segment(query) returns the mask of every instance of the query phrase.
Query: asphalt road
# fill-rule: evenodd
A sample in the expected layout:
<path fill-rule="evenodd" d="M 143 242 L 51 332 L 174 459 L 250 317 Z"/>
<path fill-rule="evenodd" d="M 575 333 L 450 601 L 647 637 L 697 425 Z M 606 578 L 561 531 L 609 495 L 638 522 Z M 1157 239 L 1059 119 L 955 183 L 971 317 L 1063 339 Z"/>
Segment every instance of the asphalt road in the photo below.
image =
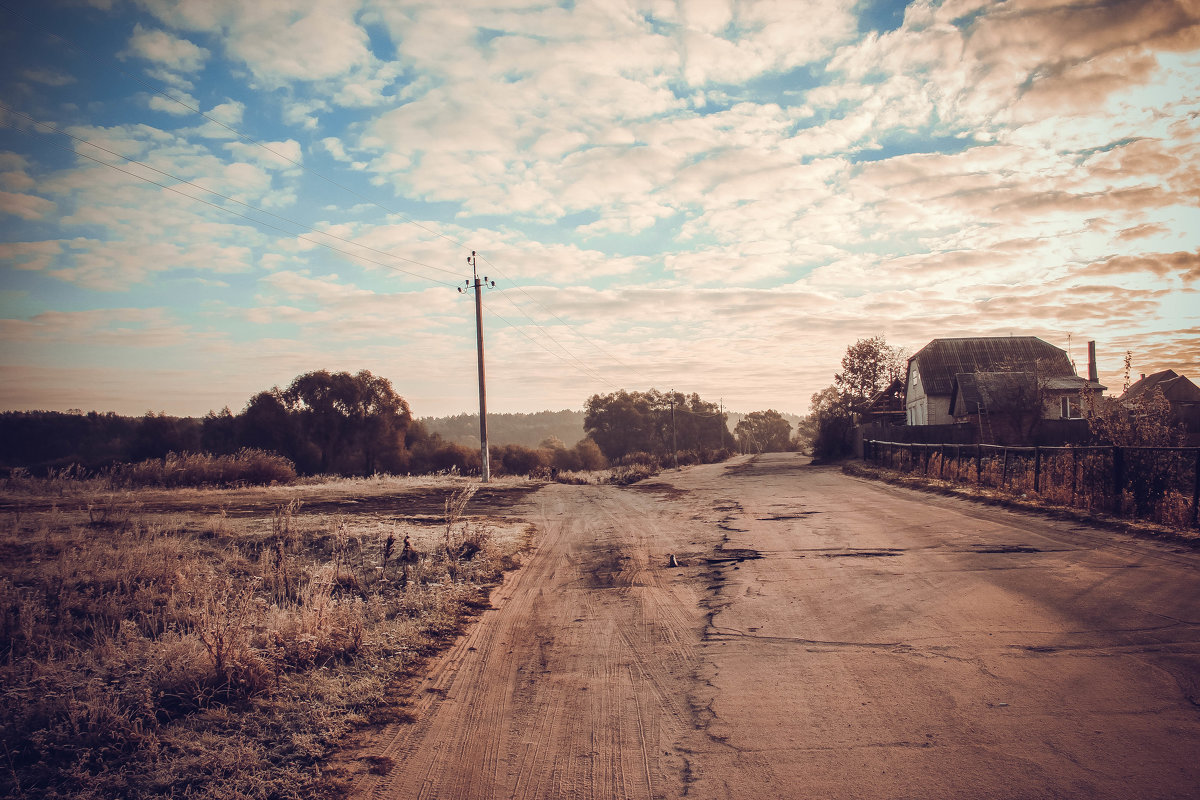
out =
<path fill-rule="evenodd" d="M 543 529 L 537 551 L 493 596 L 493 605 L 439 661 L 419 688 L 415 722 L 388 727 L 358 752 L 392 768 L 359 781 L 358 796 L 382 798 L 1178 798 L 1200 796 L 1200 553 L 1073 523 L 875 484 L 783 454 L 668 473 L 636 488 L 547 486 L 516 510 Z"/>

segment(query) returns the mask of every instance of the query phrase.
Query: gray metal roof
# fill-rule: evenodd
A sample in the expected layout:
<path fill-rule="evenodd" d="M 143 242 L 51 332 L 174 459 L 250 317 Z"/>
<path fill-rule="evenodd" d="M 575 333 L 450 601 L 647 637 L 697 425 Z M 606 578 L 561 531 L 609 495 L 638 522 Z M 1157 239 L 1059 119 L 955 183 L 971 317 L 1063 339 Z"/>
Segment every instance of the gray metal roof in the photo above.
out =
<path fill-rule="evenodd" d="M 979 337 L 935 339 L 915 354 L 909 361 L 916 364 L 926 395 L 947 395 L 952 392 L 955 375 L 963 373 L 1014 371 L 1035 371 L 1047 377 L 1074 376 L 1076 373 L 1066 352 L 1035 336 L 1014 337 Z"/>
<path fill-rule="evenodd" d="M 1156 388 L 1160 389 L 1168 400 L 1172 402 L 1200 402 L 1200 388 L 1186 377 L 1178 374 L 1173 370 L 1168 369 L 1145 377 L 1131 385 L 1121 397 L 1122 402 L 1128 403 L 1145 396 L 1151 395 Z"/>

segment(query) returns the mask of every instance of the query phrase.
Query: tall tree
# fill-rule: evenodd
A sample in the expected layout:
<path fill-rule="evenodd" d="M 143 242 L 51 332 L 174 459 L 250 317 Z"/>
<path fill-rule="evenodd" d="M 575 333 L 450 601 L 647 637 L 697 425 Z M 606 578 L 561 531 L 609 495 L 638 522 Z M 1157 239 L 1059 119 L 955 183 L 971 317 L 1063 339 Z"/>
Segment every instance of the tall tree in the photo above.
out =
<path fill-rule="evenodd" d="M 347 372 L 330 373 L 323 370 L 299 375 L 280 396 L 289 410 L 298 417 L 303 434 L 320 450 L 320 471 L 360 472 L 368 475 L 377 469 L 383 459 L 393 468 L 404 461 L 404 435 L 412 420 L 408 403 L 394 391 L 390 382 L 365 370 L 352 375 Z"/>
<path fill-rule="evenodd" d="M 848 348 L 841 362 L 842 371 L 835 375 L 834 384 L 846 406 L 853 412 L 858 413 L 865 409 L 872 398 L 904 373 L 906 358 L 902 350 L 888 345 L 882 335 L 860 340 Z"/>
<path fill-rule="evenodd" d="M 624 390 L 606 395 L 593 395 L 585 405 L 584 430 L 607 458 L 614 461 L 636 452 L 643 451 L 662 456 L 675 449 L 702 451 L 720 449 L 724 443 L 727 417 L 716 404 L 704 401 L 696 394 L 650 390 L 646 392 L 629 392 Z"/>
<path fill-rule="evenodd" d="M 791 424 L 778 412 L 772 409 L 748 413 L 737 425 L 734 431 L 744 451 L 761 452 L 783 452 L 790 448 Z"/>

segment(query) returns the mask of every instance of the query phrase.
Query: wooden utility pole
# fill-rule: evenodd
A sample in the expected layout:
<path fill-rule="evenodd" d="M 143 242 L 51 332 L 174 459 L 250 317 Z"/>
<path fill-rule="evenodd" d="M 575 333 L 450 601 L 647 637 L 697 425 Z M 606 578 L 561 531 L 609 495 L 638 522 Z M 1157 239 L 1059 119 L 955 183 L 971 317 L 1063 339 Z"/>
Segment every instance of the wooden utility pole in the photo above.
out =
<path fill-rule="evenodd" d="M 476 252 L 472 251 L 471 255 L 467 260 L 472 267 L 473 281 L 465 281 L 466 287 L 474 289 L 477 341 L 478 381 L 481 452 L 481 476 L 483 484 L 490 482 L 490 466 L 487 431 L 486 410 L 485 370 L 482 313 L 482 289 L 489 286 L 488 277 L 484 276 L 481 282 L 476 270 Z M 495 281 L 490 281 L 490 286 L 495 288 Z M 464 292 L 461 286 L 457 291 Z"/>
<path fill-rule="evenodd" d="M 671 412 L 672 440 L 674 467 L 678 470 L 678 454 L 676 433 L 675 410 L 675 405 L 674 401 L 675 393 L 673 389 L 671 392 Z"/>

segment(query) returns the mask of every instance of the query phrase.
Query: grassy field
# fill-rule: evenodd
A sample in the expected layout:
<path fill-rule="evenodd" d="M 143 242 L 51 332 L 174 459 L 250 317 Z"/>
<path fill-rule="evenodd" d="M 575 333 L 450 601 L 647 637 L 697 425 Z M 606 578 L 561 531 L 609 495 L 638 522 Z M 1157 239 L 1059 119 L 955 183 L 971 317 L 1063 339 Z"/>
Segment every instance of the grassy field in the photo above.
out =
<path fill-rule="evenodd" d="M 11 479 L 0 497 L 0 732 L 0 794 L 11 797 L 114 798 L 288 798 L 337 796 L 349 777 L 322 767 L 343 736 L 360 727 L 406 718 L 402 686 L 426 658 L 458 634 L 467 616 L 487 606 L 489 590 L 532 543 L 533 528 L 503 512 L 537 485 L 521 479 L 499 480 L 475 492 L 475 482 L 454 478 L 382 478 L 328 481 L 267 488 L 111 491 L 98 481 Z"/>

